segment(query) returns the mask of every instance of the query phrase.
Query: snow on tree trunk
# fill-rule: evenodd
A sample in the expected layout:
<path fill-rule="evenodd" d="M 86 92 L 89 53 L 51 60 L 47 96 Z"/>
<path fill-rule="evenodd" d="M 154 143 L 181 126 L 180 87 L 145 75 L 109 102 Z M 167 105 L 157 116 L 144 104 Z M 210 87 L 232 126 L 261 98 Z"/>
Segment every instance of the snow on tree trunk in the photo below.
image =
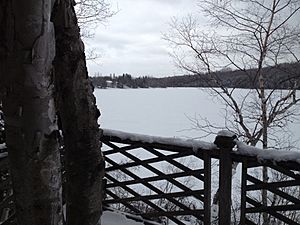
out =
<path fill-rule="evenodd" d="M 5 72 L 1 71 L 1 81 L 5 80 L 4 84 L 5 94 L 3 98 L 5 119 L 6 142 L 9 152 L 10 167 L 12 176 L 14 193 L 18 224 L 27 225 L 63 225 L 62 214 L 61 183 L 60 158 L 56 136 L 57 132 L 56 118 L 53 95 L 52 72 L 52 64 L 55 54 L 55 47 L 54 28 L 50 20 L 53 3 L 51 0 L 35 0 L 19 1 L 13 0 L 11 1 L 1 1 L 9 15 L 5 15 L 5 27 L 2 41 L 7 45 L 1 50 L 6 51 Z"/>
<path fill-rule="evenodd" d="M 101 146 L 100 138 L 101 134 L 97 120 L 100 114 L 95 104 L 95 99 L 91 83 L 88 78 L 83 43 L 80 37 L 80 32 L 73 6 L 74 2 L 70 0 L 61 0 L 55 5 L 52 17 L 55 25 L 56 38 L 55 79 L 56 84 L 57 104 L 62 123 L 62 127 L 66 152 L 66 178 L 67 182 L 66 187 L 66 203 L 67 225 L 96 225 L 102 212 L 102 179 L 104 175 L 104 160 L 100 150 Z"/>

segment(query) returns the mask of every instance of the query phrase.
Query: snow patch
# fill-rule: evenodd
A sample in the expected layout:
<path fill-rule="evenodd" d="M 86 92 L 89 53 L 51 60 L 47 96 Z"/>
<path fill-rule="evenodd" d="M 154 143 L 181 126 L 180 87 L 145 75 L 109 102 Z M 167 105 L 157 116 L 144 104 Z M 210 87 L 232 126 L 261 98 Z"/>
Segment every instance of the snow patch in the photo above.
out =
<path fill-rule="evenodd" d="M 148 143 L 150 144 L 155 143 L 169 145 L 173 145 L 182 147 L 191 148 L 196 152 L 199 150 L 207 150 L 216 149 L 216 145 L 212 143 L 190 139 L 185 139 L 170 137 L 161 137 L 131 133 L 107 129 L 103 129 L 103 134 L 106 136 L 117 137 L 123 140 L 138 141 L 144 143 Z"/>
<path fill-rule="evenodd" d="M 227 130 L 222 130 L 218 132 L 217 135 L 218 136 L 227 137 L 231 137 L 235 136 L 235 133 L 232 132 Z"/>
<path fill-rule="evenodd" d="M 4 143 L 2 144 L 0 144 L 0 150 L 5 149 L 6 149 L 6 144 Z"/>
<path fill-rule="evenodd" d="M 104 207 L 107 209 L 105 210 L 104 210 L 100 220 L 101 221 L 101 225 L 110 224 L 111 221 L 110 220 L 111 216 L 113 216 L 115 221 L 116 219 L 118 223 L 113 223 L 113 225 L 116 224 L 120 225 L 135 224 L 142 224 L 157 225 L 161 225 L 161 223 L 158 223 L 154 221 L 145 219 L 138 215 L 136 215 L 125 212 L 115 209 L 108 207 Z M 124 219 L 127 222 L 125 223 L 124 224 Z M 122 222 L 123 220 L 123 224 Z"/>
<path fill-rule="evenodd" d="M 142 225 L 145 223 L 137 222 L 135 221 L 127 218 L 126 216 L 119 213 L 108 211 L 104 211 L 102 216 L 101 217 L 101 225 Z"/>
<path fill-rule="evenodd" d="M 58 130 L 58 127 L 56 123 L 56 113 L 54 99 L 51 98 L 48 103 L 48 117 L 50 121 L 51 125 L 50 123 L 49 128 L 50 132 L 48 133 L 51 133 L 56 130 Z"/>
<path fill-rule="evenodd" d="M 8 153 L 6 152 L 2 153 L 0 153 L 0 159 L 3 158 L 7 157 L 8 155 Z"/>
<path fill-rule="evenodd" d="M 276 162 L 287 161 L 292 161 L 296 162 L 300 164 L 300 152 L 292 151 L 285 151 L 270 149 L 266 149 L 266 150 L 251 146 L 245 144 L 245 143 L 238 141 L 236 141 L 236 142 L 238 149 L 237 153 L 239 153 L 242 155 L 251 156 L 255 156 L 259 160 L 272 160 Z"/>

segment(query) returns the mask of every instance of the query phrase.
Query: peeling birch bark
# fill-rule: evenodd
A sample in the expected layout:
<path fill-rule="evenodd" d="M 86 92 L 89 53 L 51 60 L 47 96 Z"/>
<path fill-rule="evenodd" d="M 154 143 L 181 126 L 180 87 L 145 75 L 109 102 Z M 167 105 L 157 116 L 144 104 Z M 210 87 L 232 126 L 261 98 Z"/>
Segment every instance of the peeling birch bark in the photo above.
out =
<path fill-rule="evenodd" d="M 95 104 L 95 99 L 91 83 L 88 78 L 84 50 L 84 45 L 81 39 L 76 16 L 74 10 L 74 1 L 70 0 L 59 0 L 55 5 L 52 19 L 55 25 L 56 39 L 55 80 L 58 110 L 61 119 L 66 152 L 65 159 L 66 177 L 67 181 L 66 188 L 66 203 L 67 225 L 94 225 L 98 223 L 102 210 L 102 179 L 104 175 L 104 160 L 100 150 L 101 146 L 100 137 L 101 135 L 97 121 L 100 114 Z"/>
<path fill-rule="evenodd" d="M 3 98 L 4 108 L 6 139 L 9 154 L 18 224 L 27 225 L 62 225 L 61 175 L 60 168 L 60 158 L 57 141 L 57 129 L 53 95 L 52 70 L 52 64 L 55 54 L 55 47 L 54 28 L 50 20 L 53 4 L 52 0 L 30 0 L 22 1 L 13 0 L 5 2 L 10 6 L 10 17 L 6 25 L 6 33 L 8 37 L 7 60 L 5 64 L 4 86 L 5 94 Z"/>

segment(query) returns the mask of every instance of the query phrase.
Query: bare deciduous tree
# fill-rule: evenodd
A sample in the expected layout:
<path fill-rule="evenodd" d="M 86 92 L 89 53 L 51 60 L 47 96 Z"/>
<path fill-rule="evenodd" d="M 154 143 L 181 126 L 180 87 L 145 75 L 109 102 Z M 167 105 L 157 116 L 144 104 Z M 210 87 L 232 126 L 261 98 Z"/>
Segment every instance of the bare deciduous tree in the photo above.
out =
<path fill-rule="evenodd" d="M 78 23 L 81 29 L 81 35 L 84 37 L 91 37 L 94 35 L 94 31 L 93 31 L 97 26 L 100 23 L 105 23 L 105 21 L 109 18 L 113 16 L 116 12 L 112 10 L 111 9 L 111 4 L 106 0 L 77 0 L 75 8 L 77 17 L 78 19 Z"/>
<path fill-rule="evenodd" d="M 199 24 L 195 16 L 188 16 L 182 19 L 173 19 L 170 25 L 170 32 L 163 36 L 173 48 L 172 54 L 177 65 L 185 71 L 199 75 L 210 87 L 211 94 L 218 97 L 226 105 L 225 116 L 225 126 L 230 130 L 236 133 L 251 145 L 260 145 L 265 149 L 275 143 L 276 133 L 279 129 L 285 129 L 287 124 L 295 119 L 297 115 L 296 107 L 300 100 L 296 95 L 296 91 L 299 87 L 299 80 L 293 78 L 299 77 L 299 71 L 289 71 L 291 75 L 283 79 L 290 80 L 291 84 L 289 90 L 266 89 L 266 77 L 268 68 L 276 68 L 280 70 L 282 63 L 299 62 L 300 50 L 300 44 L 299 40 L 300 30 L 298 23 L 300 8 L 300 3 L 296 0 L 268 0 L 264 1 L 254 0 L 245 0 L 237 1 L 231 0 L 217 1 L 199 0 L 199 6 L 208 18 L 209 29 L 200 29 L 206 25 Z M 241 95 L 240 90 L 229 88 L 222 82 L 217 71 L 229 68 L 240 72 L 247 76 L 249 87 L 254 88 Z M 212 129 L 211 123 L 196 122 L 196 126 L 203 130 Z M 263 181 L 268 180 L 268 173 L 265 167 L 263 173 Z M 263 205 L 267 204 L 266 191 L 263 191 Z M 264 218 L 264 224 L 268 224 L 268 219 L 265 213 Z"/>
<path fill-rule="evenodd" d="M 95 31 L 99 24 L 105 24 L 107 20 L 117 13 L 117 11 L 112 10 L 112 5 L 106 0 L 76 0 L 74 4 L 76 4 L 75 6 L 76 14 L 78 19 L 78 23 L 80 27 L 81 38 L 83 38 L 87 44 L 88 39 L 94 38 Z M 88 46 L 86 52 L 87 60 L 92 60 L 95 64 L 97 59 L 101 57 L 96 48 Z"/>

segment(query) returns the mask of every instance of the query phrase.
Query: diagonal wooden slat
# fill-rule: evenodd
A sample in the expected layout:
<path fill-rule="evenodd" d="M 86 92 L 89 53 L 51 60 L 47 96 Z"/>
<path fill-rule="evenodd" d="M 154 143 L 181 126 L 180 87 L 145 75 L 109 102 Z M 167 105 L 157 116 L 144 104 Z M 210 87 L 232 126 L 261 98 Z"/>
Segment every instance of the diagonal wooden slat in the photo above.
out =
<path fill-rule="evenodd" d="M 134 148 L 130 148 L 130 146 L 123 147 L 119 147 L 113 144 L 114 143 L 109 143 L 111 147 L 115 148 L 112 153 L 114 154 L 117 153 L 123 154 L 127 149 L 131 150 L 135 149 L 142 148 L 152 153 L 159 157 L 147 159 L 142 162 L 144 164 L 149 164 L 164 161 L 166 161 L 170 163 L 184 171 L 192 171 L 191 169 L 173 160 L 173 159 L 180 158 L 186 156 L 190 156 L 191 154 L 187 152 L 176 153 L 171 155 L 164 155 L 153 149 L 153 148 L 141 146 L 139 145 L 135 145 Z M 109 171 L 117 169 L 122 166 L 123 167 L 131 167 L 140 165 L 140 162 L 138 162 L 132 161 L 134 162 L 129 162 L 124 165 L 123 164 L 118 166 L 119 167 L 110 167 L 105 171 Z M 109 156 L 107 155 L 105 150 L 104 154 L 105 156 Z M 202 178 L 203 181 L 203 176 L 200 175 L 200 179 Z"/>
<path fill-rule="evenodd" d="M 256 184 L 251 185 L 247 185 L 247 190 L 267 189 L 271 186 L 274 188 L 288 187 L 295 186 L 299 186 L 300 184 L 300 179 L 298 180 L 289 180 L 285 181 L 273 182 L 266 183 L 262 182 L 256 178 L 248 174 L 246 179 Z"/>
<path fill-rule="evenodd" d="M 184 210 L 191 210 L 188 207 L 174 199 L 169 197 L 166 197 L 166 199 L 167 199 L 171 202 Z M 141 184 L 142 184 L 153 191 L 159 194 L 163 194 L 165 192 L 163 192 L 157 188 L 150 184 L 146 182 L 142 181 Z M 125 169 L 119 169 L 123 172 L 127 174 L 134 179 L 139 179 L 139 177 L 131 172 Z M 109 163 L 113 164 L 117 164 L 114 161 L 110 160 Z M 125 187 L 129 189 L 131 189 L 126 186 Z M 195 197 L 197 197 L 196 195 Z"/>
<path fill-rule="evenodd" d="M 277 211 L 291 211 L 300 210 L 300 204 L 291 204 L 287 205 L 281 205 L 271 206 L 267 206 L 267 207 L 262 205 L 261 207 L 255 207 L 247 208 L 247 213 L 253 213 L 264 212 L 268 212 L 268 210 Z"/>
<path fill-rule="evenodd" d="M 117 152 L 119 152 L 114 148 L 117 147 L 115 144 L 112 143 L 107 141 L 103 141 L 103 145 L 104 144 L 111 148 L 111 149 L 103 151 L 104 156 L 105 155 L 109 155 L 114 154 Z M 117 148 L 121 148 L 123 151 L 127 151 L 135 149 L 140 148 L 140 144 L 134 144 L 132 145 L 131 145 L 120 147 Z"/>
<path fill-rule="evenodd" d="M 273 165 L 275 164 L 271 164 L 267 166 L 283 174 L 285 174 L 285 175 L 295 179 L 300 179 L 300 175 L 298 174 L 296 174 L 292 171 L 288 169 L 281 166 Z"/>
<path fill-rule="evenodd" d="M 150 147 L 144 147 L 144 149 L 145 149 L 152 153 L 153 154 L 154 154 L 159 158 L 161 159 L 164 158 L 164 160 L 168 162 L 178 168 L 184 171 L 192 172 L 190 171 L 193 171 L 189 168 L 178 162 L 174 160 L 171 160 L 175 158 L 171 156 L 170 157 L 166 157 L 166 156 Z M 203 182 L 204 178 L 202 175 L 201 178 L 198 179 L 201 179 Z M 199 159 L 203 160 L 203 155 L 202 158 Z"/>
<path fill-rule="evenodd" d="M 245 223 L 244 224 L 247 225 L 257 225 L 257 224 L 252 222 L 252 221 L 247 218 L 245 218 Z M 243 222 L 242 224 L 240 225 L 243 225 Z"/>
<path fill-rule="evenodd" d="M 163 177 L 169 182 L 173 184 L 179 188 L 186 191 L 190 191 L 188 190 L 190 189 L 176 180 L 169 177 L 171 176 L 166 176 L 164 173 L 157 169 L 153 167 L 148 164 L 143 165 L 143 166 L 152 172 L 162 177 Z M 130 154 L 124 154 L 127 156 L 131 158 L 131 159 L 141 163 L 142 161 L 139 159 L 133 156 L 130 156 Z"/>
<path fill-rule="evenodd" d="M 252 205 L 256 208 L 262 208 L 264 213 L 265 212 L 266 212 L 276 218 L 290 225 L 300 225 L 300 223 L 298 223 L 277 212 L 270 207 L 267 206 L 267 207 L 248 197 L 247 196 L 246 201 Z M 246 208 L 246 213 L 248 213 L 249 207 L 247 210 Z"/>
<path fill-rule="evenodd" d="M 300 200 L 278 189 L 272 185 L 267 185 L 266 187 L 265 183 L 264 183 L 256 178 L 248 174 L 247 175 L 247 180 L 248 180 L 256 184 L 260 184 L 268 190 L 279 196 L 288 200 L 289 201 L 294 203 L 295 204 L 300 204 Z M 261 190 L 256 188 L 258 187 L 254 186 L 253 188 L 253 185 L 247 185 L 246 188 L 247 191 L 252 190 Z M 248 187 L 250 186 L 250 188 Z"/>
<path fill-rule="evenodd" d="M 118 201 L 123 202 L 138 201 L 153 200 L 167 198 L 171 197 L 174 198 L 178 197 L 187 196 L 185 197 L 191 196 L 195 194 L 199 194 L 200 195 L 204 193 L 204 190 L 194 191 L 191 190 L 190 192 L 180 192 L 170 193 L 158 194 L 146 195 L 140 196 L 142 195 L 137 195 L 133 197 L 129 197 L 116 200 L 117 199 L 111 199 L 104 201 L 108 204 L 117 203 Z"/>
<path fill-rule="evenodd" d="M 131 205 L 130 203 L 126 202 L 122 202 L 122 204 L 130 210 L 132 210 L 130 211 L 137 214 L 141 214 L 141 211 Z M 116 204 L 117 203 L 121 203 L 118 201 L 117 200 L 119 200 L 119 197 L 114 193 L 108 189 L 107 188 L 106 193 L 109 195 L 114 199 L 116 200 Z M 106 202 L 109 200 L 107 200 L 103 202 L 105 203 L 103 204 L 110 204 Z"/>
<path fill-rule="evenodd" d="M 163 209 L 159 207 L 150 201 L 146 199 L 146 200 L 142 201 L 145 203 L 158 212 L 164 211 L 163 210 Z M 128 187 L 126 186 L 123 188 L 131 194 L 135 196 L 139 196 L 139 194 Z M 185 224 L 175 218 L 169 215 L 166 215 L 166 217 L 175 222 L 178 224 L 180 224 L 184 225 Z M 113 177 L 112 180 L 114 182 L 116 182 L 116 179 L 115 181 Z M 138 213 L 142 216 L 143 216 L 143 213 Z M 105 204 L 105 201 L 104 202 Z"/>
<path fill-rule="evenodd" d="M 173 216 L 188 215 L 194 215 L 196 214 L 203 215 L 203 209 L 195 209 L 197 210 L 183 211 L 176 211 L 162 212 L 164 211 L 159 212 L 155 212 L 145 213 L 145 216 L 147 217 L 154 218 L 152 217 L 166 216 L 166 212 L 167 213 Z M 203 220 L 203 219 L 204 218 L 200 219 Z"/>
<path fill-rule="evenodd" d="M 185 156 L 189 156 L 192 155 L 188 152 L 183 152 L 177 153 L 170 155 L 165 155 L 161 153 L 150 147 L 142 146 L 144 145 L 139 145 L 135 144 L 134 147 L 129 146 L 121 147 L 117 147 L 119 146 L 112 144 L 114 143 L 110 143 L 109 142 L 110 147 L 114 148 L 113 152 L 109 152 L 113 154 L 118 153 L 124 154 L 122 153 L 128 150 L 132 150 L 135 149 L 142 148 L 158 157 L 154 158 L 143 160 L 143 164 L 148 164 L 157 162 L 166 161 L 172 164 L 180 169 L 184 171 L 191 171 L 191 169 L 185 166 L 180 163 L 173 160 L 172 159 L 180 158 Z M 135 162 L 130 162 L 129 161 L 128 166 L 135 166 L 140 164 L 136 162 Z M 108 156 L 107 151 L 105 151 L 103 155 Z M 103 142 L 106 144 L 108 144 L 107 142 Z"/>
<path fill-rule="evenodd" d="M 171 183 L 183 190 L 187 191 L 190 189 L 186 187 L 186 186 L 175 180 L 170 178 L 171 177 L 167 176 L 159 170 L 153 167 L 147 163 L 146 163 L 138 158 L 125 151 L 126 152 L 122 152 L 116 145 L 115 148 L 120 150 L 119 153 L 121 153 L 128 158 L 138 163 L 146 168 L 152 172 L 160 176 L 164 176 L 165 176 L 166 181 L 167 180 Z"/>
<path fill-rule="evenodd" d="M 180 153 L 170 156 L 166 156 L 159 158 L 154 158 L 143 160 L 142 163 L 142 165 L 145 164 L 150 164 L 159 162 L 163 161 L 169 157 L 172 158 L 179 158 L 183 156 L 186 156 L 186 154 Z M 128 162 L 125 164 L 118 164 L 118 165 L 113 167 L 111 166 L 106 169 L 106 171 L 110 171 L 119 169 L 120 167 L 124 168 L 123 167 L 127 168 L 136 166 L 140 166 L 141 164 L 140 164 L 141 162 Z M 198 178 L 202 180 L 204 179 L 200 172 Z M 118 151 L 118 152 L 115 153 L 119 153 L 121 154 L 123 153 Z M 187 171 L 194 171 L 189 169 L 188 169 Z M 108 158 L 110 157 L 105 157 Z"/>
<path fill-rule="evenodd" d="M 184 172 L 169 174 L 160 175 L 151 177 L 137 179 L 135 180 L 130 180 L 119 182 L 122 183 L 124 185 L 128 185 L 137 184 L 141 182 L 142 179 L 145 182 L 150 182 L 164 180 L 168 178 L 172 179 L 177 178 L 184 177 L 190 175 L 192 175 L 198 178 L 198 173 L 202 173 L 203 172 L 202 168 L 201 170 L 195 170 L 188 173 Z M 107 185 L 107 189 L 108 188 L 116 185 L 112 183 Z"/>

